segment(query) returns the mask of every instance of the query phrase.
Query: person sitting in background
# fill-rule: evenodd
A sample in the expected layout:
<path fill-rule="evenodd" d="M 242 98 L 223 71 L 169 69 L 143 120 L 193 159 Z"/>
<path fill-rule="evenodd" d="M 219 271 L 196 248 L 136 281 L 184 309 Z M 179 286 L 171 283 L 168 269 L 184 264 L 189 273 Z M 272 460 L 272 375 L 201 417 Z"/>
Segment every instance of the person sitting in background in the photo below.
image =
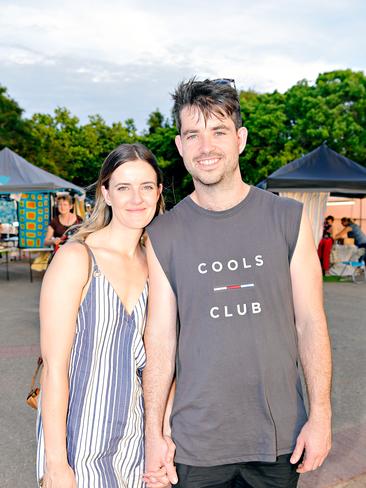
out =
<path fill-rule="evenodd" d="M 324 275 L 328 274 L 330 266 L 330 256 L 332 248 L 333 242 L 333 227 L 334 217 L 330 215 L 324 220 L 323 233 L 322 238 L 319 243 L 318 249 L 318 253 Z"/>
<path fill-rule="evenodd" d="M 360 227 L 360 226 L 355 223 L 349 218 L 343 217 L 341 220 L 341 224 L 343 225 L 344 229 L 338 233 L 335 237 L 335 239 L 346 238 L 353 238 L 355 245 L 359 248 L 365 249 L 366 254 L 366 236 Z M 363 260 L 365 260 L 365 253 L 362 257 Z"/>
<path fill-rule="evenodd" d="M 50 246 L 52 245 L 56 247 L 59 246 L 62 241 L 67 239 L 63 238 L 63 237 L 70 227 L 82 223 L 82 219 L 77 215 L 73 213 L 73 201 L 71 195 L 64 195 L 57 197 L 57 207 L 59 214 L 51 220 L 49 225 L 44 243 L 45 246 Z"/>

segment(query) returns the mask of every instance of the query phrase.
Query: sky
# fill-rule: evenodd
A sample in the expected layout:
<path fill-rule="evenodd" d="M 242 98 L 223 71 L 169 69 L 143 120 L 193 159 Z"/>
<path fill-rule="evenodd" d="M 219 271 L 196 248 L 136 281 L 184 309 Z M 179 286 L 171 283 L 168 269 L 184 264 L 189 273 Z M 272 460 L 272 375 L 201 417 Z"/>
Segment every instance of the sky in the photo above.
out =
<path fill-rule="evenodd" d="M 52 113 L 57 106 L 66 107 L 85 124 L 89 115 L 100 114 L 108 124 L 133 118 L 139 131 L 145 128 L 149 114 L 158 108 L 166 117 L 170 117 L 171 101 L 170 94 L 181 80 L 196 76 L 200 79 L 209 78 L 234 78 L 238 89 L 253 89 L 260 92 L 285 91 L 299 80 L 306 79 L 314 83 L 319 73 L 346 68 L 366 72 L 366 2 L 362 0 L 210 0 L 153 0 L 90 0 L 0 0 L 0 83 L 25 111 L 25 116 L 29 117 L 34 113 Z"/>

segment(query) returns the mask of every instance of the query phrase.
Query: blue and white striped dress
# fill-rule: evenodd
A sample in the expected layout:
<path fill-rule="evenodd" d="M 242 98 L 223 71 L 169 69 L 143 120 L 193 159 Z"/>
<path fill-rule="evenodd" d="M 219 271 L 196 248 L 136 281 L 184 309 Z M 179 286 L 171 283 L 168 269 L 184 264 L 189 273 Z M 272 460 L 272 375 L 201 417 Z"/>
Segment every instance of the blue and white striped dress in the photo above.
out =
<path fill-rule="evenodd" d="M 89 289 L 79 309 L 77 320 L 76 334 L 71 355 L 69 373 L 69 401 L 67 419 L 67 444 L 68 462 L 75 472 L 78 488 L 140 488 L 144 485 L 142 481 L 144 455 L 143 434 L 143 402 L 141 378 L 146 359 L 143 341 L 143 334 L 145 325 L 148 288 L 147 282 L 130 316 L 111 284 L 100 271 L 93 255 L 90 250 L 93 262 L 93 270 Z M 46 463 L 41 415 L 39 411 L 37 422 L 38 447 L 37 452 L 37 474 L 38 480 L 42 478 Z"/>

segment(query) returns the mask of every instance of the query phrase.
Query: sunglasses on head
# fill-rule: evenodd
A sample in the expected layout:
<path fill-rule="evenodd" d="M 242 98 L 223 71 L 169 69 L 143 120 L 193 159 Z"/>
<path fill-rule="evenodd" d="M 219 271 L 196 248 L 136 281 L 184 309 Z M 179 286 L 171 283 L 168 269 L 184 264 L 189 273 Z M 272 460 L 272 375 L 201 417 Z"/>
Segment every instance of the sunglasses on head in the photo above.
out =
<path fill-rule="evenodd" d="M 224 78 L 217 78 L 219 79 L 215 79 L 211 80 L 211 82 L 216 84 L 223 85 L 229 85 L 236 90 L 235 80 L 234 79 Z"/>

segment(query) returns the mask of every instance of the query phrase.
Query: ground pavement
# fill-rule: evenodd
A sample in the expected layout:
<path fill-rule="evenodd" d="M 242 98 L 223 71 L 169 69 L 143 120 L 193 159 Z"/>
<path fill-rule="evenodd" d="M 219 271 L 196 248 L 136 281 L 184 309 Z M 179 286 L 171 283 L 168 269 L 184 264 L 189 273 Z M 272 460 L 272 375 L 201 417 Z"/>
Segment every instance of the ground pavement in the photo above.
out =
<path fill-rule="evenodd" d="M 366 365 L 366 284 L 340 283 L 325 283 L 325 301 L 332 343 L 334 362 L 333 408 L 334 445 L 328 460 L 319 471 L 301 476 L 300 488 L 324 488 L 328 487 L 347 488 L 366 488 L 366 383 L 365 379 Z M 5 266 L 0 266 L 0 362 L 1 380 L 0 410 L 1 414 L 0 429 L 0 487 L 22 488 L 35 486 L 35 412 L 24 404 L 38 353 L 39 330 L 38 317 L 38 302 L 41 279 L 37 273 L 32 284 L 29 280 L 29 271 L 26 264 L 15 262 L 10 265 L 10 282 L 6 281 Z"/>

